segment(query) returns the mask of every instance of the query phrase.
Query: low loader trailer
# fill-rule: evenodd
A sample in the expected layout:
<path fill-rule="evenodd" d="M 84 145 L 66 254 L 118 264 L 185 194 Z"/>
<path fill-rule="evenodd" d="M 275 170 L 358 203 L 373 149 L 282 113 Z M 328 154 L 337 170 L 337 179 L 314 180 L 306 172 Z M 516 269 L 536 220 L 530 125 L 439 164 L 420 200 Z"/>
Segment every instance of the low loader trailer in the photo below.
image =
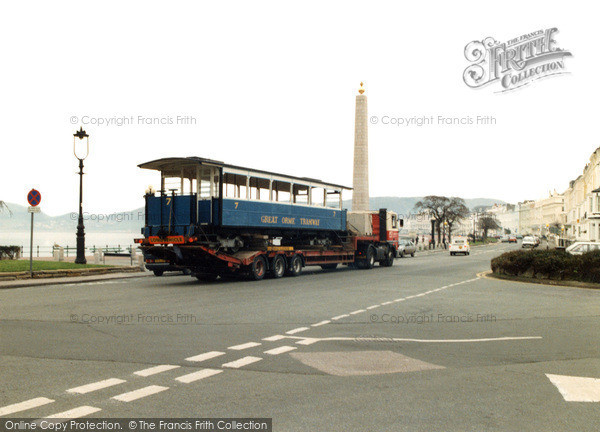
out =
<path fill-rule="evenodd" d="M 192 236 L 171 236 L 164 238 L 156 236 L 137 240 L 148 262 L 154 265 L 160 261 L 170 268 L 177 268 L 196 277 L 200 280 L 213 281 L 219 277 L 244 277 L 254 280 L 259 280 L 268 277 L 278 278 L 286 276 L 298 276 L 306 266 L 318 266 L 326 270 L 334 270 L 339 264 L 361 269 L 372 269 L 377 262 L 384 267 L 392 266 L 397 255 L 398 243 L 398 229 L 402 222 L 398 220 L 395 213 L 383 209 L 376 212 L 348 212 L 349 226 L 354 230 L 348 232 L 345 237 L 340 237 L 340 244 L 329 244 L 283 245 L 274 243 L 286 243 L 285 238 L 272 240 L 262 239 L 263 246 L 236 251 L 224 247 L 220 244 Z M 354 221 L 357 226 L 351 225 Z"/>
<path fill-rule="evenodd" d="M 161 172 L 160 189 L 147 188 L 145 196 L 145 222 L 141 232 L 144 237 L 136 240 L 144 254 L 146 266 L 158 276 L 164 271 L 179 270 L 203 280 L 213 280 L 219 277 L 244 276 L 257 280 L 269 275 L 273 277 L 296 276 L 307 266 L 320 266 L 325 269 L 333 269 L 341 264 L 370 270 L 377 262 L 384 266 L 391 266 L 397 254 L 399 229 L 402 223 L 397 214 L 385 209 L 374 211 L 349 211 L 343 208 L 342 192 L 351 188 L 306 177 L 298 177 L 232 165 L 205 158 L 189 157 L 160 159 L 141 164 L 141 168 Z"/>

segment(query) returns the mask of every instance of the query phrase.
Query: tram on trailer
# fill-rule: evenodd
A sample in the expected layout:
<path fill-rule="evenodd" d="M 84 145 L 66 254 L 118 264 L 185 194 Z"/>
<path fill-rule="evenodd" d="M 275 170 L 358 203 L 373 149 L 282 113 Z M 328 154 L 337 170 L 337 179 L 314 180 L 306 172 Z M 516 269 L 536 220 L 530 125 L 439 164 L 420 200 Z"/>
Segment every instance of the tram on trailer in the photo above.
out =
<path fill-rule="evenodd" d="M 163 262 L 171 267 L 180 267 L 206 279 L 243 270 L 259 280 L 269 269 L 272 273 L 276 267 L 284 267 L 275 271 L 275 276 L 299 273 L 298 266 L 317 264 L 329 269 L 340 263 L 349 264 L 354 263 L 357 255 L 364 254 L 357 260 L 384 261 L 391 266 L 389 256 L 397 247 L 397 216 L 384 210 L 367 214 L 367 226 L 371 220 L 379 232 L 360 237 L 348 232 L 348 212 L 342 207 L 343 191 L 351 188 L 310 178 L 292 176 L 234 165 L 201 157 L 165 158 L 143 163 L 138 167 L 160 172 L 160 190 L 148 189 L 145 196 L 145 225 L 142 231 L 144 238 L 139 240 L 147 262 Z M 264 267 L 263 274 L 256 274 L 256 259 L 259 267 Z M 384 230 L 389 223 L 390 233 Z M 375 240 L 379 246 L 370 244 Z"/>

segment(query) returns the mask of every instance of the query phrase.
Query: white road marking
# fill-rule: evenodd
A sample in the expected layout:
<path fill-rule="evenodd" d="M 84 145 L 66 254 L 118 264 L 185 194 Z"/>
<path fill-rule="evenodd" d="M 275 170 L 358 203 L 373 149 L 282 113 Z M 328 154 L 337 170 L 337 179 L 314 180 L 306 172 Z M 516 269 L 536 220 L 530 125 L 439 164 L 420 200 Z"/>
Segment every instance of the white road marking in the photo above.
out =
<path fill-rule="evenodd" d="M 311 325 L 312 327 L 316 327 L 321 326 L 327 324 L 331 322 L 330 320 L 325 320 Z"/>
<path fill-rule="evenodd" d="M 175 369 L 181 367 L 177 365 L 160 365 L 158 366 L 157 366 L 141 370 L 134 372 L 134 374 L 140 376 L 145 377 L 164 372 L 170 370 Z"/>
<path fill-rule="evenodd" d="M 303 345 L 310 345 L 314 343 L 319 342 L 320 339 L 314 338 L 306 338 L 296 342 L 296 344 Z"/>
<path fill-rule="evenodd" d="M 132 391 L 128 392 L 112 397 L 112 399 L 118 400 L 124 402 L 129 402 L 145 397 L 164 391 L 169 389 L 169 387 L 158 386 L 156 385 L 153 385 L 145 387 Z"/>
<path fill-rule="evenodd" d="M 248 356 L 237 360 L 223 364 L 222 367 L 233 368 L 239 368 L 259 361 L 263 359 L 259 357 Z"/>
<path fill-rule="evenodd" d="M 331 318 L 331 320 L 337 320 L 350 316 L 349 314 L 344 314 L 342 315 L 341 315 Z"/>
<path fill-rule="evenodd" d="M 275 335 L 273 336 L 267 337 L 262 339 L 262 340 L 269 341 L 277 341 L 285 338 L 285 336 L 281 335 Z"/>
<path fill-rule="evenodd" d="M 204 369 L 199 371 L 188 374 L 176 378 L 174 379 L 178 381 L 184 383 L 190 383 L 202 379 L 224 372 L 222 370 L 214 369 Z"/>
<path fill-rule="evenodd" d="M 102 410 L 99 408 L 88 406 L 81 406 L 70 410 L 55 414 L 49 416 L 44 418 L 70 419 L 83 417 L 100 411 Z"/>
<path fill-rule="evenodd" d="M 489 338 L 467 339 L 425 339 L 403 338 L 383 338 L 387 342 L 391 341 L 398 342 L 434 343 L 463 343 L 486 342 L 498 341 L 521 340 L 527 340 L 542 339 L 542 336 L 524 336 L 520 337 L 505 337 Z M 309 338 L 296 342 L 297 344 L 304 345 L 309 345 L 316 342 L 327 341 L 376 341 L 374 342 L 382 341 L 382 338 L 356 337 L 328 337 L 326 338 Z"/>
<path fill-rule="evenodd" d="M 300 327 L 286 332 L 286 334 L 294 334 L 299 333 L 304 331 L 309 330 L 309 327 Z"/>
<path fill-rule="evenodd" d="M 350 315 L 353 315 L 361 313 L 367 311 L 364 309 L 358 309 L 360 310 L 356 310 L 352 312 L 350 312 Z"/>
<path fill-rule="evenodd" d="M 104 380 L 100 381 L 77 387 L 66 390 L 68 393 L 72 393 L 85 394 L 94 391 L 102 389 L 116 385 L 126 382 L 125 380 L 114 378 Z"/>
<path fill-rule="evenodd" d="M 214 358 L 225 354 L 224 352 L 214 351 L 210 351 L 212 352 L 208 352 L 191 357 L 189 357 L 185 359 L 186 361 L 195 362 L 199 362 Z"/>
<path fill-rule="evenodd" d="M 380 307 L 380 305 L 373 305 L 366 308 L 368 310 L 374 309 L 378 307 Z"/>
<path fill-rule="evenodd" d="M 570 376 L 546 374 L 548 378 L 557 388 L 563 397 L 565 401 L 578 402 L 600 402 L 600 379 L 594 378 Z"/>
<path fill-rule="evenodd" d="M 388 301 L 388 302 L 381 303 L 381 305 L 388 305 L 392 303 L 392 301 Z"/>
<path fill-rule="evenodd" d="M 50 403 L 54 402 L 54 400 L 43 397 L 39 397 L 11 405 L 0 407 L 0 416 L 4 416 L 10 414 L 34 408 Z"/>
<path fill-rule="evenodd" d="M 276 355 L 291 351 L 297 349 L 296 347 L 288 346 L 282 346 L 264 352 L 265 354 Z"/>
<path fill-rule="evenodd" d="M 233 350 L 242 350 L 254 347 L 261 345 L 261 343 L 255 342 L 249 342 L 247 343 L 246 343 L 229 347 L 228 348 L 228 349 Z"/>
<path fill-rule="evenodd" d="M 395 299 L 394 302 L 400 302 L 405 300 L 405 298 L 398 298 L 400 299 Z"/>

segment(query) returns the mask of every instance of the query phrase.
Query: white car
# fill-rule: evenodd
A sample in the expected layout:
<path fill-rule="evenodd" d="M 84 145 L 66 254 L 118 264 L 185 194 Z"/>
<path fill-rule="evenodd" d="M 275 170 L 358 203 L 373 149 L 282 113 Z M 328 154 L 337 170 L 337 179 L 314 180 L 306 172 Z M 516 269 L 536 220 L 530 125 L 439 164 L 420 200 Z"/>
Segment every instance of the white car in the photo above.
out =
<path fill-rule="evenodd" d="M 539 244 L 537 240 L 532 236 L 527 236 L 523 238 L 522 243 L 522 248 L 528 248 L 526 247 L 534 248 L 538 246 Z"/>
<path fill-rule="evenodd" d="M 600 243 L 594 242 L 576 242 L 566 248 L 566 252 L 567 252 L 573 255 L 581 255 L 587 252 L 593 251 L 600 250 Z"/>
<path fill-rule="evenodd" d="M 470 246 L 466 238 L 454 238 L 451 242 L 449 247 L 450 255 L 462 254 L 466 255 L 470 255 Z"/>

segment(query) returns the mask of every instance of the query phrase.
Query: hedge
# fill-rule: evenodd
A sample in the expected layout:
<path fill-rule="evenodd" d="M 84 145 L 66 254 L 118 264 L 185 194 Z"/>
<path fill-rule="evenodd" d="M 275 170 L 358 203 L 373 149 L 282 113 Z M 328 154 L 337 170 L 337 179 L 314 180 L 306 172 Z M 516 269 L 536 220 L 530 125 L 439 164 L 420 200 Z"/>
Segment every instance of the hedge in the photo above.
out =
<path fill-rule="evenodd" d="M 579 255 L 572 255 L 560 250 L 530 250 L 526 251 L 514 251 L 505 253 L 491 260 L 491 269 L 495 274 L 515 276 L 524 276 L 544 279 L 567 280 L 600 283 L 600 251 L 594 251 Z"/>

